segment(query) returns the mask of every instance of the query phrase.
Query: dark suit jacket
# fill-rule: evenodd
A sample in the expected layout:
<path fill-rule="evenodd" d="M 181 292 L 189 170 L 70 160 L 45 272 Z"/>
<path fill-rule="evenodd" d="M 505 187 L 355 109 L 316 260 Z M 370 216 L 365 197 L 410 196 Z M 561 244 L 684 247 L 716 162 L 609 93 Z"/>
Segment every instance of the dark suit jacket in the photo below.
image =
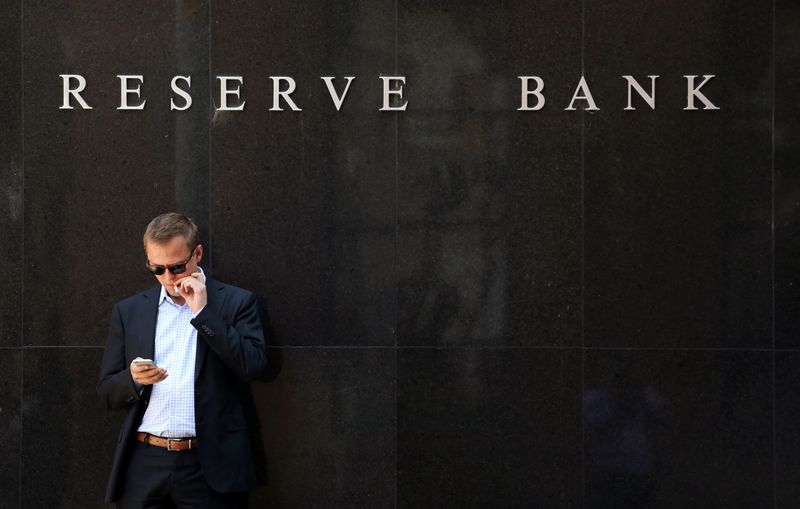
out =
<path fill-rule="evenodd" d="M 256 297 L 251 292 L 207 278 L 207 305 L 191 323 L 198 330 L 195 367 L 195 415 L 200 463 L 209 485 L 218 492 L 238 492 L 252 490 L 257 484 L 253 455 L 262 445 L 251 443 L 259 434 L 246 417 L 256 415 L 252 406 L 249 383 L 263 374 L 266 367 L 266 349 L 263 329 L 259 317 Z M 126 409 L 127 413 L 120 431 L 106 494 L 106 501 L 114 501 L 121 493 L 128 456 L 138 428 L 148 404 L 152 386 L 145 386 L 141 396 L 137 391 L 129 371 L 130 362 L 136 357 L 154 359 L 156 321 L 161 285 L 126 299 L 114 305 L 97 391 L 108 409 Z"/>

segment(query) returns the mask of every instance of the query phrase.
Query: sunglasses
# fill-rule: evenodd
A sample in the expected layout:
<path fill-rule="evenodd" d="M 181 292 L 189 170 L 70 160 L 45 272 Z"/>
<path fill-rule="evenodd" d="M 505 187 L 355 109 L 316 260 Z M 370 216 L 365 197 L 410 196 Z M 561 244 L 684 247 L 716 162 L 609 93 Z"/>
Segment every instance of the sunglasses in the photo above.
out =
<path fill-rule="evenodd" d="M 165 265 L 150 264 L 148 259 L 146 266 L 151 273 L 158 276 L 163 275 L 167 271 L 168 271 L 175 275 L 183 273 L 186 271 L 186 265 L 194 255 L 196 246 L 192 250 L 190 255 L 186 260 L 180 263 L 165 266 Z"/>

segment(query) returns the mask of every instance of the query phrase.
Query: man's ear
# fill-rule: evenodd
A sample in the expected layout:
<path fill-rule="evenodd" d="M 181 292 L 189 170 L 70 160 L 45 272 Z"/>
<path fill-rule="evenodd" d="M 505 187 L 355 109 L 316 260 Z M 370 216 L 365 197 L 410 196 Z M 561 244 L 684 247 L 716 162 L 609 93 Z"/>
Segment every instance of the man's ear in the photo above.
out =
<path fill-rule="evenodd" d="M 203 254 L 203 248 L 202 244 L 198 244 L 195 253 L 196 263 L 197 261 L 198 265 L 202 258 Z"/>

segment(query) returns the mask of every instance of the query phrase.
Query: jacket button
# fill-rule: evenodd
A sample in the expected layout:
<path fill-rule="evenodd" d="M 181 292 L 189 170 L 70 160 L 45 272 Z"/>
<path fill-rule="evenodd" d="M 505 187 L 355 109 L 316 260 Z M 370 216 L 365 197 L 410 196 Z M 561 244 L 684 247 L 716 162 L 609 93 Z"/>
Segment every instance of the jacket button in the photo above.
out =
<path fill-rule="evenodd" d="M 128 401 L 129 403 L 134 401 L 135 398 L 134 397 L 130 397 L 127 399 L 127 403 Z"/>

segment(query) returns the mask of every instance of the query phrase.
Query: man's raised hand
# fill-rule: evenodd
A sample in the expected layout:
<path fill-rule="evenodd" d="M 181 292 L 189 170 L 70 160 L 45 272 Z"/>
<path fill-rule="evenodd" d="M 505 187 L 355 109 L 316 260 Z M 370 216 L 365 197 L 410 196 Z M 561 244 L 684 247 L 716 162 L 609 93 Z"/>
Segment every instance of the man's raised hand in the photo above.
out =
<path fill-rule="evenodd" d="M 195 313 L 199 313 L 207 303 L 207 291 L 206 286 L 202 280 L 202 276 L 198 271 L 187 277 L 181 279 L 176 282 L 174 286 L 180 292 L 180 296 L 186 301 L 190 308 Z"/>

